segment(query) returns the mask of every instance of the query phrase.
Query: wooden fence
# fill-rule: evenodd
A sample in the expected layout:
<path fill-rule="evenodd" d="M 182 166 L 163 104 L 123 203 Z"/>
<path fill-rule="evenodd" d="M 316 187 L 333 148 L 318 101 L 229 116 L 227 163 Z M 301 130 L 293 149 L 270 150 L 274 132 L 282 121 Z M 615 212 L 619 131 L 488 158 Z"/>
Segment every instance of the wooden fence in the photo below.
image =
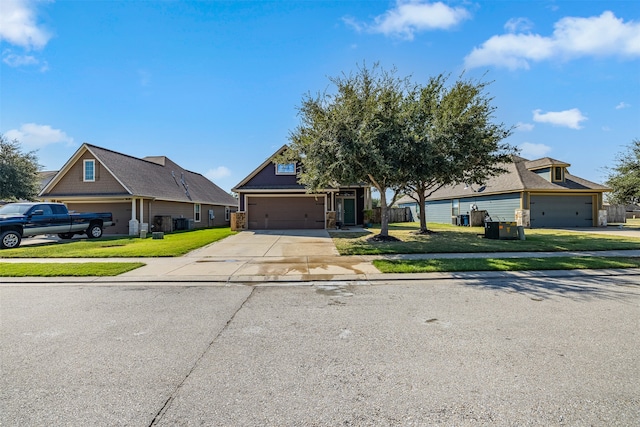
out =
<path fill-rule="evenodd" d="M 389 217 L 389 223 L 408 222 L 412 221 L 412 217 L 411 212 L 409 206 L 404 208 L 392 208 L 388 209 Z M 373 223 L 377 224 L 381 223 L 381 207 L 373 208 Z"/>
<path fill-rule="evenodd" d="M 604 205 L 607 212 L 607 223 L 626 223 L 626 210 L 624 205 Z"/>

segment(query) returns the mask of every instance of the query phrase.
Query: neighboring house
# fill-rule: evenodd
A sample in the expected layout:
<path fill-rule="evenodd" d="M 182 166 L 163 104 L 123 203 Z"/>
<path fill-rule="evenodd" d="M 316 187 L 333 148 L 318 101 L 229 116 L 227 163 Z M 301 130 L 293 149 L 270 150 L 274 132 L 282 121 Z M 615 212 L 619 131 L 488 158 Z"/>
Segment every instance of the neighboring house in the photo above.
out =
<path fill-rule="evenodd" d="M 45 186 L 39 195 L 42 200 L 65 203 L 71 211 L 109 211 L 113 213 L 115 225 L 104 230 L 106 234 L 137 234 L 137 224 L 146 223 L 149 231 L 171 231 L 179 229 L 229 225 L 231 212 L 237 211 L 237 200 L 202 175 L 184 169 L 164 156 L 137 158 L 85 143 L 76 152 L 63 167 Z"/>
<path fill-rule="evenodd" d="M 532 161 L 514 155 L 514 162 L 504 165 L 507 173 L 491 178 L 483 185 L 467 185 L 447 186 L 437 191 L 426 199 L 426 217 L 428 222 L 443 223 L 454 223 L 458 215 L 467 214 L 472 210 L 485 210 L 493 220 L 506 221 L 516 221 L 522 226 L 534 228 L 557 227 L 590 227 L 606 224 L 606 213 L 603 209 L 603 193 L 611 190 L 602 185 L 571 175 L 568 171 L 570 164 L 547 157 Z M 404 196 L 397 203 L 398 207 L 411 207 L 414 218 L 418 220 L 418 205 L 410 196 Z"/>
<path fill-rule="evenodd" d="M 295 163 L 279 164 L 274 163 L 274 158 L 288 149 L 286 145 L 281 148 L 231 190 L 239 194 L 239 213 L 244 213 L 243 228 L 254 229 L 318 229 L 333 228 L 337 225 L 347 226 L 363 224 L 363 209 L 371 207 L 371 196 L 370 187 L 361 185 L 343 186 L 336 188 L 329 188 L 317 193 L 308 193 L 303 185 L 298 183 L 299 166 Z"/>

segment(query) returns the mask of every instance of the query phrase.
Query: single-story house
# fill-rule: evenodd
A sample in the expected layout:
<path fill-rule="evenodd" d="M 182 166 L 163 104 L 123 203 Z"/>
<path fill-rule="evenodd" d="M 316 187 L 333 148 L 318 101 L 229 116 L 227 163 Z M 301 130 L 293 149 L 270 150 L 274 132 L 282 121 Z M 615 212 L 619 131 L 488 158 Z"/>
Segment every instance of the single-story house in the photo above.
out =
<path fill-rule="evenodd" d="M 138 234 L 142 224 L 147 224 L 148 231 L 173 231 L 177 229 L 185 229 L 229 225 L 231 213 L 237 211 L 237 200 L 201 174 L 185 170 L 165 156 L 138 158 L 85 143 L 75 153 L 44 187 L 38 196 L 42 200 L 65 203 L 69 209 L 80 212 L 97 211 L 112 212 L 115 226 L 105 229 L 105 234 Z"/>
<path fill-rule="evenodd" d="M 274 159 L 288 149 L 285 144 L 232 189 L 239 197 L 239 211 L 235 218 L 242 218 L 237 228 L 258 230 L 263 229 L 321 229 L 363 224 L 363 210 L 371 208 L 371 194 L 369 185 L 348 185 L 325 189 L 317 193 L 308 193 L 306 187 L 298 182 L 299 165 L 295 162 L 287 163 L 275 163 Z"/>
<path fill-rule="evenodd" d="M 486 211 L 493 221 L 514 221 L 523 226 L 532 228 L 575 227 L 589 227 L 606 225 L 606 212 L 603 208 L 603 193 L 611 190 L 604 186 L 570 174 L 568 170 L 570 164 L 547 157 L 532 161 L 514 155 L 513 162 L 504 165 L 507 173 L 488 179 L 484 185 L 473 185 L 463 184 L 441 188 L 426 199 L 426 217 L 428 222 L 443 223 L 455 223 L 459 215 L 469 214 L 473 210 Z M 396 204 L 401 207 L 411 207 L 415 220 L 418 220 L 418 205 L 411 197 L 405 195 Z"/>

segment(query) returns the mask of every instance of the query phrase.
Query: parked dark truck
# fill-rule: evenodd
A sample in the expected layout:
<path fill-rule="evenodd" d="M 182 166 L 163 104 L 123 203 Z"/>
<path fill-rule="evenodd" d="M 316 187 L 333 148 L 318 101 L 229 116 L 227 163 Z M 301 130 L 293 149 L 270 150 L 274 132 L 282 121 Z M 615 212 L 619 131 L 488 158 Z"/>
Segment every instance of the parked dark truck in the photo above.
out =
<path fill-rule="evenodd" d="M 102 236 L 104 228 L 113 225 L 112 213 L 70 213 L 65 205 L 60 203 L 35 203 L 11 203 L 0 208 L 0 249 L 18 248 L 23 237 L 47 234 L 56 234 L 63 239 L 70 239 L 76 234 L 85 234 L 90 238 L 98 238 Z"/>

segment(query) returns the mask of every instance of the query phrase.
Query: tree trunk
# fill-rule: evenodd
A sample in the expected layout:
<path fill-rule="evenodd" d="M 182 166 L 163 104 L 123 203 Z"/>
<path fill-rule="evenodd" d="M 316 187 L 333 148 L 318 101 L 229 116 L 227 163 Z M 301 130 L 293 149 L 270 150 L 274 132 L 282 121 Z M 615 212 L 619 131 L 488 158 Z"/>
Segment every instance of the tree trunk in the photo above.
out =
<path fill-rule="evenodd" d="M 419 233 L 423 234 L 427 233 L 426 217 L 425 192 L 423 188 L 418 191 L 418 206 L 420 214 L 419 213 L 420 219 L 420 228 Z"/>
<path fill-rule="evenodd" d="M 384 237 L 388 237 L 389 221 L 389 215 L 386 197 L 386 189 L 376 187 L 380 194 L 381 221 L 380 235 Z"/>

